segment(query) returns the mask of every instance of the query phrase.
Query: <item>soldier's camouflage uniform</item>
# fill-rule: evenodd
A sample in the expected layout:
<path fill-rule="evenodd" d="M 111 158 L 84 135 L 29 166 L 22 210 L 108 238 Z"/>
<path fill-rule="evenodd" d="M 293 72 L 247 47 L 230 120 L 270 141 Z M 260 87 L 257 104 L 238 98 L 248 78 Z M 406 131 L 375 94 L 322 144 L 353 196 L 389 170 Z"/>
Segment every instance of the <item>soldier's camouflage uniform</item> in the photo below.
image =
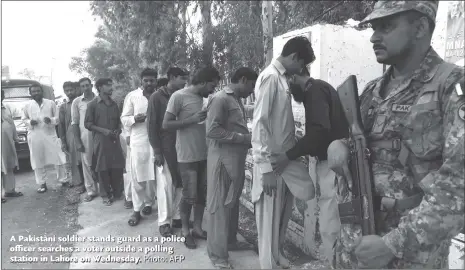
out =
<path fill-rule="evenodd" d="M 375 212 L 377 232 L 396 257 L 387 268 L 442 268 L 446 266 L 451 239 L 462 231 L 464 224 L 464 138 L 464 111 L 465 105 L 464 68 L 444 62 L 431 47 L 428 53 L 418 69 L 414 73 L 388 92 L 388 96 L 383 100 L 379 93 L 388 82 L 391 75 L 391 68 L 381 77 L 367 84 L 361 97 L 361 111 L 371 155 L 374 180 L 375 195 L 398 199 L 399 206 Z M 341 227 L 341 236 L 336 246 L 335 259 L 336 267 L 348 269 L 357 268 L 357 262 L 353 253 L 354 243 L 361 235 L 360 225 L 344 224 Z M 409 5 L 414 2 L 424 2 L 428 1 L 379 1 L 378 8 L 383 5 L 389 6 L 384 11 L 377 14 L 382 17 L 394 14 L 396 6 Z M 338 203 L 350 201 L 351 194 L 340 184 Z M 366 19 L 379 17 L 370 15 Z M 414 205 L 410 202 L 417 200 Z"/>

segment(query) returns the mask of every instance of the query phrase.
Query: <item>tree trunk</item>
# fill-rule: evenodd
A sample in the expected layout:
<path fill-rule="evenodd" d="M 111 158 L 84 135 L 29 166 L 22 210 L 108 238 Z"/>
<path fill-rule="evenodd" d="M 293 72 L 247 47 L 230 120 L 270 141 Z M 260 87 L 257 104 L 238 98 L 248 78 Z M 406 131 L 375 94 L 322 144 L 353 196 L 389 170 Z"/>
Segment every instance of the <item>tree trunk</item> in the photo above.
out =
<path fill-rule="evenodd" d="M 180 40 L 179 42 L 181 46 L 181 48 L 185 49 L 180 51 L 179 58 L 178 62 L 181 67 L 186 67 L 188 59 L 187 54 L 187 8 L 189 4 L 189 1 L 182 1 L 181 0 L 180 5 L 182 5 L 180 9 L 181 17 L 181 27 Z"/>
<path fill-rule="evenodd" d="M 203 47 L 202 54 L 202 61 L 204 65 L 213 65 L 213 49 L 212 28 L 211 15 L 211 10 L 212 0 L 207 1 L 200 1 L 199 4 L 201 9 L 202 19 L 201 18 L 202 26 L 202 42 L 203 40 L 202 49 Z"/>
<path fill-rule="evenodd" d="M 273 16 L 272 5 L 272 1 L 263 1 L 262 4 L 262 15 L 263 37 L 264 52 L 265 62 L 265 67 L 269 65 L 270 64 L 273 57 L 273 49 L 272 45 L 273 39 L 273 31 L 272 22 Z"/>

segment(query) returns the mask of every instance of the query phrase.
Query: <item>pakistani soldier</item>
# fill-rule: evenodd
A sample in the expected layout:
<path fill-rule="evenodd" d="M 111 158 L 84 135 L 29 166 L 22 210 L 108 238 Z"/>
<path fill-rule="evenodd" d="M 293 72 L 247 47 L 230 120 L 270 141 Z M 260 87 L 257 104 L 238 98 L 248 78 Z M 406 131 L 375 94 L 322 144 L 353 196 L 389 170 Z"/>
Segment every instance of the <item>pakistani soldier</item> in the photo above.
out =
<path fill-rule="evenodd" d="M 341 237 L 336 249 L 336 262 L 338 268 L 427 268 L 432 269 L 443 268 L 447 260 L 450 241 L 464 227 L 464 117 L 460 112 L 464 107 L 463 85 L 464 73 L 463 68 L 445 62 L 430 46 L 439 1 L 377 1 L 373 11 L 362 23 L 371 23 L 374 32 L 370 40 L 378 62 L 391 66 L 384 75 L 367 84 L 360 98 L 362 118 L 367 138 L 373 173 L 374 197 L 382 200 L 380 206 L 375 208 L 375 219 L 377 235 L 362 235 L 360 226 L 352 224 L 342 224 Z M 328 160 L 331 168 L 339 173 L 347 169 L 349 139 L 333 141 L 328 150 Z M 339 203 L 349 201 L 349 192 L 339 192 Z"/>

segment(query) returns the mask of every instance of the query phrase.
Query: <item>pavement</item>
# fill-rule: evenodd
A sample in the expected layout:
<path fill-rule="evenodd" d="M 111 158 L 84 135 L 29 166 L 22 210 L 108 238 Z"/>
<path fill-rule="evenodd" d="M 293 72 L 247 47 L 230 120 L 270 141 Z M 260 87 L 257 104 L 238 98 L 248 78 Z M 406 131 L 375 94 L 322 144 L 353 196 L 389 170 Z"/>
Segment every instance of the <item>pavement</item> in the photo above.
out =
<path fill-rule="evenodd" d="M 79 237 L 87 237 L 86 241 L 78 242 L 74 245 L 80 252 L 73 252 L 72 256 L 78 259 L 78 263 L 71 263 L 69 269 L 116 269 L 120 268 L 131 269 L 215 269 L 208 258 L 205 240 L 197 240 L 198 248 L 192 250 L 185 247 L 184 243 L 179 241 L 181 239 L 166 239 L 172 241 L 163 243 L 158 228 L 156 205 L 150 216 L 144 216 L 140 223 L 134 227 L 130 227 L 127 222 L 133 209 L 125 209 L 123 205 L 124 200 L 114 202 L 112 206 L 103 206 L 101 198 L 97 198 L 90 202 L 83 202 L 79 204 L 79 214 L 78 223 L 83 228 L 76 233 Z M 239 252 L 230 252 L 230 263 L 237 269 L 259 269 L 258 255 L 253 251 L 241 251 Z M 111 256 L 115 259 L 129 259 L 131 262 L 111 262 L 107 263 L 97 262 L 99 256 L 106 258 Z M 116 247 L 129 249 L 134 248 L 135 252 L 115 252 Z M 172 248 L 172 254 L 158 250 Z M 238 235 L 239 240 L 244 241 L 243 237 Z M 89 242 L 93 238 L 98 242 Z M 203 228 L 206 228 L 205 218 Z M 180 230 L 174 232 L 179 235 Z M 117 240 L 121 240 L 119 245 Z M 137 264 L 136 260 L 140 260 Z"/>

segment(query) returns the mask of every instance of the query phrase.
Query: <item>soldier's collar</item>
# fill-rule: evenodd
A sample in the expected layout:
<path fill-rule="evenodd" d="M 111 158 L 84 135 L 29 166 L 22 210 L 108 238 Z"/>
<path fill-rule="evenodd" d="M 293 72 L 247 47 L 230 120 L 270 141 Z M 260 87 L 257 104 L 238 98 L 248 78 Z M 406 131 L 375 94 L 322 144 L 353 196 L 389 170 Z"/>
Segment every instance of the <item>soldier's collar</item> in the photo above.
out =
<path fill-rule="evenodd" d="M 411 80 L 409 79 L 417 80 L 421 82 L 427 82 L 431 80 L 434 76 L 438 70 L 439 66 L 443 60 L 435 51 L 431 46 L 429 51 L 421 63 L 419 68 L 414 71 L 410 77 L 405 79 Z M 389 79 L 392 72 L 392 66 L 390 66 L 383 75 L 381 80 L 378 81 L 377 84 L 381 84 Z"/>
<path fill-rule="evenodd" d="M 438 70 L 439 66 L 443 60 L 441 58 L 435 51 L 431 46 L 427 54 L 420 65 L 418 69 L 413 72 L 412 79 L 417 80 L 421 82 L 427 82 L 431 80 L 434 76 Z"/>

